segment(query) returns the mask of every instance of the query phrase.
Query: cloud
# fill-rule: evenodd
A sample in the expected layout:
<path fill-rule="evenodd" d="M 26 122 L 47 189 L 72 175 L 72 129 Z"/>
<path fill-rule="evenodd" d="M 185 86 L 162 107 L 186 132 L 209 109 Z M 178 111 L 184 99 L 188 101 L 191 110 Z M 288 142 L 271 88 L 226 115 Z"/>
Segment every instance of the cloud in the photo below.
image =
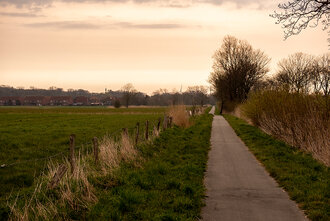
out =
<path fill-rule="evenodd" d="M 256 8 L 261 9 L 263 9 L 269 7 L 269 6 L 273 7 L 279 4 L 277 2 L 273 0 L 196 0 L 199 2 L 207 3 L 215 5 L 221 5 L 225 3 L 234 3 L 238 9 L 239 8 L 246 7 L 246 6 L 251 5 L 253 4 L 259 6 Z M 278 0 L 281 1 L 286 1 L 284 0 Z"/>
<path fill-rule="evenodd" d="M 142 24 L 126 22 L 120 22 L 108 24 L 97 24 L 88 22 L 80 21 L 79 22 L 75 21 L 61 21 L 59 22 L 51 22 L 31 23 L 25 24 L 23 25 L 27 27 L 38 28 L 46 28 L 67 29 L 116 29 L 120 28 L 129 29 L 175 29 L 184 28 L 188 27 L 186 25 L 171 23 L 158 23 Z"/>
<path fill-rule="evenodd" d="M 226 2 L 235 3 L 238 7 L 245 6 L 251 4 L 257 4 L 261 8 L 268 3 L 273 2 L 275 0 L 130 0 L 137 3 L 155 3 L 159 5 L 165 7 L 172 7 L 183 8 L 188 7 L 195 4 L 201 3 L 205 3 L 217 5 L 221 5 Z M 72 2 L 82 3 L 84 2 L 101 3 L 108 2 L 125 3 L 131 1 L 129 0 L 0 0 L 0 3 L 11 4 L 21 7 L 26 5 L 29 6 L 33 5 L 35 6 L 50 5 L 53 1 Z"/>
<path fill-rule="evenodd" d="M 186 26 L 179 24 L 167 23 L 163 23 L 145 24 L 138 24 L 132 23 L 123 22 L 119 23 L 116 23 L 115 26 L 123 28 L 127 28 L 144 29 L 175 29 L 182 28 L 186 27 Z"/>
<path fill-rule="evenodd" d="M 48 5 L 55 1 L 56 0 L 0 0 L 0 5 L 14 5 L 18 7 L 29 6 L 33 5 L 36 6 L 43 6 Z M 66 0 L 62 0 L 64 1 Z"/>
<path fill-rule="evenodd" d="M 33 23 L 25 24 L 23 25 L 27 27 L 40 28 L 48 28 L 67 29 L 96 29 L 101 28 L 101 26 L 86 22 L 67 21 L 63 21 L 59 22 L 47 22 Z"/>
<path fill-rule="evenodd" d="M 0 12 L 0 16 L 16 17 L 40 17 L 40 16 L 33 13 L 12 13 Z"/>

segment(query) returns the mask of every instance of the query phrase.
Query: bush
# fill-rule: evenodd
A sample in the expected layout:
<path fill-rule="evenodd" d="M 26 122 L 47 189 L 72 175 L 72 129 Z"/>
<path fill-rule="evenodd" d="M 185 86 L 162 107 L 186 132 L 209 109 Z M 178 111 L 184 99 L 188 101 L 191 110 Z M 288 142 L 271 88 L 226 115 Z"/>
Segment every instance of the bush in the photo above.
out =
<path fill-rule="evenodd" d="M 329 166 L 330 164 L 330 132 L 329 127 L 330 123 L 329 116 L 329 97 L 318 95 L 309 95 L 298 93 L 290 93 L 286 91 L 266 90 L 268 91 L 261 91 L 251 94 L 246 103 L 241 108 L 244 115 L 251 120 L 254 125 L 258 126 L 266 132 L 273 135 L 291 145 L 302 149 L 312 153 L 314 157 Z"/>
<path fill-rule="evenodd" d="M 119 99 L 116 99 L 114 103 L 114 107 L 116 108 L 120 108 L 121 107 L 121 103 L 120 103 Z"/>

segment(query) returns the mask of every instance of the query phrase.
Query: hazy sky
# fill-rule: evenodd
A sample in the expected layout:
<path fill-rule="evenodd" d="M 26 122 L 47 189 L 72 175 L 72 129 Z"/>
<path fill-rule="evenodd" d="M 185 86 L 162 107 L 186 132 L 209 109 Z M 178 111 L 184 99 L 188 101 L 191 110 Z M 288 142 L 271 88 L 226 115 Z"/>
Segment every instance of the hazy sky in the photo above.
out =
<path fill-rule="evenodd" d="M 161 0 L 40 0 L 0 0 L 0 85 L 46 88 L 52 86 L 77 89 L 82 88 L 101 93 L 106 88 L 116 90 L 126 83 L 131 83 L 140 91 L 151 93 L 159 88 L 179 89 L 182 84 L 184 89 L 190 85 L 208 85 L 207 80 L 212 68 L 212 56 L 215 50 L 220 47 L 223 37 L 228 34 L 246 40 L 255 48 L 261 49 L 272 59 L 271 66 L 272 72 L 276 72 L 276 65 L 278 60 L 296 52 L 302 52 L 319 55 L 328 51 L 327 42 L 327 33 L 318 28 L 304 30 L 300 35 L 291 37 L 284 42 L 281 27 L 268 15 L 277 9 L 277 4 L 286 0 Z"/>

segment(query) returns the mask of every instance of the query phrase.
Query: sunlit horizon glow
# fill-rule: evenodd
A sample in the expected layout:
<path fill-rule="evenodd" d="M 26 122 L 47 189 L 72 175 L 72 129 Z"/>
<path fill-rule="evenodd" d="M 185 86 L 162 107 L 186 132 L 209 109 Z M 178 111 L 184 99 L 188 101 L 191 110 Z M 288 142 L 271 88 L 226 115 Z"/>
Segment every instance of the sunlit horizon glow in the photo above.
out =
<path fill-rule="evenodd" d="M 160 88 L 174 89 L 179 90 L 182 84 L 184 89 L 193 85 L 208 85 L 207 79 L 212 69 L 212 56 L 215 50 L 220 47 L 223 37 L 229 35 L 248 41 L 254 48 L 263 50 L 272 60 L 270 64 L 270 74 L 275 73 L 277 61 L 291 54 L 298 52 L 320 55 L 327 52 L 327 33 L 319 27 L 306 29 L 300 34 L 283 41 L 283 31 L 268 15 L 277 9 L 276 5 L 283 1 L 263 0 L 265 1 L 252 0 L 218 1 L 214 0 L 194 1 L 145 0 L 142 4 L 137 1 L 105 1 L 93 0 L 80 2 L 75 0 L 65 1 L 46 1 L 41 5 L 35 0 L 0 0 L 0 84 L 12 86 L 46 88 L 54 86 L 66 89 L 84 89 L 95 92 L 103 92 L 105 88 L 118 91 L 125 83 L 132 83 L 137 90 L 150 94 Z"/>

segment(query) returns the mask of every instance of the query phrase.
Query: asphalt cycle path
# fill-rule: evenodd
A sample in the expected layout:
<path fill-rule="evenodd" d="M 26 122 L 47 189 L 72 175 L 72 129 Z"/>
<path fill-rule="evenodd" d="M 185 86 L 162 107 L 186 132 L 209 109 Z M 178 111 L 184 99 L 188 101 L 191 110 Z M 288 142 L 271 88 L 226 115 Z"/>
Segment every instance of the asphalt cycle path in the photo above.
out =
<path fill-rule="evenodd" d="M 292 200 L 290 200 L 286 192 L 278 186 L 278 184 L 269 175 L 235 133 L 225 119 L 221 116 L 214 116 L 212 125 L 211 142 L 211 151 L 210 149 L 206 174 L 204 182 L 206 187 L 206 205 L 202 210 L 202 219 L 206 221 L 238 221 L 242 220 L 253 221 L 294 221 L 307 220 L 302 212 Z M 214 106 L 210 112 L 214 114 Z"/>

